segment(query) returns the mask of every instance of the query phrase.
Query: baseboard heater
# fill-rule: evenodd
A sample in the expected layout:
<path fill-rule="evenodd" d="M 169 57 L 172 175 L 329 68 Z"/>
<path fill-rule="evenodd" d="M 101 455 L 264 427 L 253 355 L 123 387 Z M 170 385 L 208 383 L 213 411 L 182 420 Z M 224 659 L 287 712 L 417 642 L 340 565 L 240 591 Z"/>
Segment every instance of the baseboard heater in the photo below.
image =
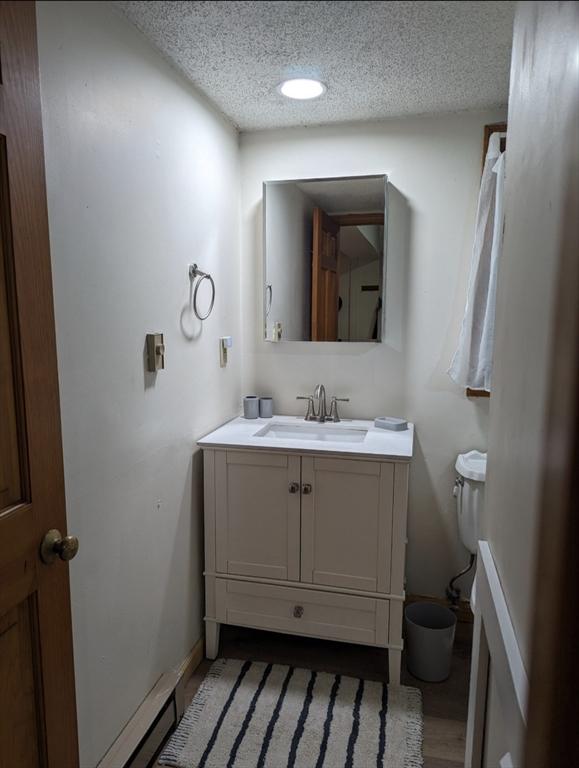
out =
<path fill-rule="evenodd" d="M 166 739 L 176 726 L 180 718 L 177 713 L 175 696 L 173 695 L 143 737 L 141 741 L 125 765 L 128 768 L 148 768 L 153 765 Z"/>
<path fill-rule="evenodd" d="M 184 695 L 185 685 L 204 657 L 204 638 L 201 638 L 184 661 L 173 670 L 163 675 L 159 679 L 98 765 L 98 768 L 150 768 L 154 763 L 165 740 L 179 722 L 184 712 Z"/>

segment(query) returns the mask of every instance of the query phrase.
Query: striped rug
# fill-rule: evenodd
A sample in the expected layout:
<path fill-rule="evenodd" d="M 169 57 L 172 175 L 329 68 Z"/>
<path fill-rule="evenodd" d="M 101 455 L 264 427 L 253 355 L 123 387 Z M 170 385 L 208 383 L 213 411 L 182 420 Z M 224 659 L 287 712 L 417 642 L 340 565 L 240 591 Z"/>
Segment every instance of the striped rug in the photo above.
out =
<path fill-rule="evenodd" d="M 417 689 L 401 686 L 395 686 L 298 668 L 250 661 L 219 659 L 214 664 L 159 759 L 160 763 L 178 768 L 328 768 L 419 768 L 422 764 L 422 731 L 421 694 Z"/>

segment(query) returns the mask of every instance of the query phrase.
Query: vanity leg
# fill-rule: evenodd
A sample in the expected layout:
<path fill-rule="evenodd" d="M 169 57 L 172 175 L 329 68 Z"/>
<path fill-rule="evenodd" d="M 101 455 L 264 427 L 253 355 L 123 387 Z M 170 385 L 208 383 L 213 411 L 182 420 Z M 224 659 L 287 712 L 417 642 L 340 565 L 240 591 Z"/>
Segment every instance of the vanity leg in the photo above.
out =
<path fill-rule="evenodd" d="M 219 649 L 220 623 L 206 619 L 205 626 L 205 654 L 207 658 L 213 660 L 217 658 Z"/>
<path fill-rule="evenodd" d="M 389 664 L 389 685 L 400 685 L 401 663 L 401 650 L 390 649 L 388 650 Z"/>

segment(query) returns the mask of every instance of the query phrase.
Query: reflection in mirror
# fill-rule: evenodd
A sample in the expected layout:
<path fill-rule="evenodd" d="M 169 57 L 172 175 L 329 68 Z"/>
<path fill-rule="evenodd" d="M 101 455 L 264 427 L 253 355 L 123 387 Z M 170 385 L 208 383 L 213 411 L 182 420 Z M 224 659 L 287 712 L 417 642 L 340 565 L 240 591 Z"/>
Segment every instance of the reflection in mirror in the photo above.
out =
<path fill-rule="evenodd" d="M 381 341 L 383 330 L 384 303 L 386 175 L 314 180 L 276 181 L 264 183 L 265 275 L 264 298 L 265 339 L 280 341 Z"/>

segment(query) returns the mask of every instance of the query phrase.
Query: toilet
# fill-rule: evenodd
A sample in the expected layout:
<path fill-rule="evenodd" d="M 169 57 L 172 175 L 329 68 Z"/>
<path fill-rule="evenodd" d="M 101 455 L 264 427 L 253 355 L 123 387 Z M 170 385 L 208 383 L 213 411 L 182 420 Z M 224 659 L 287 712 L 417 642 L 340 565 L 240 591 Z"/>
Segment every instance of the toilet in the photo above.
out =
<path fill-rule="evenodd" d="M 486 473 L 487 454 L 472 450 L 467 453 L 458 455 L 455 466 L 457 473 L 454 489 L 454 494 L 456 498 L 459 534 L 462 543 L 472 554 L 476 554 L 478 541 L 482 536 L 482 522 Z"/>
<path fill-rule="evenodd" d="M 446 589 L 446 594 L 452 606 L 458 606 L 461 596 L 461 590 L 455 585 L 458 580 L 469 572 L 475 564 L 478 540 L 482 538 L 482 522 L 484 506 L 484 494 L 486 475 L 486 468 L 487 454 L 476 450 L 472 450 L 466 453 L 458 455 L 455 466 L 457 475 L 454 486 L 453 494 L 456 499 L 459 536 L 462 543 L 470 553 L 470 560 L 468 565 L 451 579 Z M 471 595 L 471 606 L 474 606 L 474 591 Z"/>

